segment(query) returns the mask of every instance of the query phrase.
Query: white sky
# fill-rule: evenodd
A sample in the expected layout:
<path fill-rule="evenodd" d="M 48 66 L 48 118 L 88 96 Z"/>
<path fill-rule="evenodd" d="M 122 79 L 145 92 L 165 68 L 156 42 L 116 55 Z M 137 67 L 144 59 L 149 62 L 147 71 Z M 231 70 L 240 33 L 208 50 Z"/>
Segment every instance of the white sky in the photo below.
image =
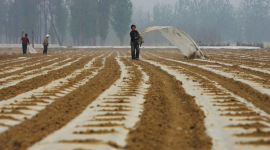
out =
<path fill-rule="evenodd" d="M 174 4 L 174 3 L 179 0 L 130 0 L 132 1 L 134 6 L 137 7 L 143 7 L 144 9 L 151 10 L 155 4 L 162 3 L 170 4 Z M 230 0 L 230 1 L 234 6 L 238 6 L 241 0 Z"/>

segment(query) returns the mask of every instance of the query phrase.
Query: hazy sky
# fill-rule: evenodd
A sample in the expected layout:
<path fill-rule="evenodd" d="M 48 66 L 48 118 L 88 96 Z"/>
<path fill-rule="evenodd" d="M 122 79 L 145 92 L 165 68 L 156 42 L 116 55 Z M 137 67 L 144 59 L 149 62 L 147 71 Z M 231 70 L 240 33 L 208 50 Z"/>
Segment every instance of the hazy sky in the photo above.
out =
<path fill-rule="evenodd" d="M 143 8 L 148 10 L 153 8 L 154 5 L 160 3 L 172 4 L 176 2 L 177 1 L 179 0 L 131 0 L 133 3 L 135 7 L 143 7 Z M 241 0 L 230 0 L 233 5 L 238 6 Z"/>

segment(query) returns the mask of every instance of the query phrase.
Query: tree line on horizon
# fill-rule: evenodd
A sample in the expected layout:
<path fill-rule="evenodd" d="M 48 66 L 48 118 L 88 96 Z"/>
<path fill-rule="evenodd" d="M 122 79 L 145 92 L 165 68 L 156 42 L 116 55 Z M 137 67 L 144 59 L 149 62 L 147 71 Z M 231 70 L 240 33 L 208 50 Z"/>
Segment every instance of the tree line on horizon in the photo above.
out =
<path fill-rule="evenodd" d="M 69 40 L 73 42 L 72 45 L 89 45 L 93 46 L 97 45 L 97 37 L 99 37 L 100 44 L 104 45 L 111 25 L 115 31 L 119 40 L 123 43 L 126 32 L 128 31 L 130 26 L 133 6 L 130 0 L 0 0 L 0 43 L 6 43 L 11 44 L 16 43 L 16 44 L 20 43 L 21 33 L 22 31 L 27 32 L 30 38 L 33 30 L 35 43 L 42 43 L 44 38 L 48 33 L 50 36 L 50 44 L 56 44 L 63 45 L 64 41 Z"/>
<path fill-rule="evenodd" d="M 246 42 L 247 43 L 260 43 L 270 41 L 270 0 L 241 0 L 239 7 L 234 7 L 229 0 L 179 0 L 174 4 L 159 4 L 154 6 L 153 10 L 145 11 L 141 8 L 135 8 L 134 10 L 133 21 L 137 24 L 140 31 L 150 26 L 174 26 L 183 30 L 191 36 L 194 40 L 205 44 Z M 160 37 L 158 31 L 155 36 L 148 34 L 145 39 L 146 43 L 164 43 L 164 38 Z"/>
<path fill-rule="evenodd" d="M 158 4 L 154 6 L 152 10 L 146 11 L 141 7 L 133 8 L 132 0 L 0 0 L 0 30 L 0 43 L 19 44 L 22 31 L 27 32 L 30 38 L 33 30 L 35 43 L 42 43 L 46 34 L 50 34 L 50 44 L 90 46 L 114 44 L 119 43 L 121 45 L 129 45 L 129 32 L 131 24 L 136 24 L 140 31 L 152 26 L 173 26 L 178 27 L 186 32 L 196 41 L 200 41 L 204 43 L 229 42 L 249 42 L 254 43 L 270 41 L 270 0 L 242 0 L 240 6 L 236 8 L 227 0 L 179 0 L 174 4 Z M 165 45 L 169 43 L 166 39 L 157 32 L 144 34 L 145 45 Z"/>

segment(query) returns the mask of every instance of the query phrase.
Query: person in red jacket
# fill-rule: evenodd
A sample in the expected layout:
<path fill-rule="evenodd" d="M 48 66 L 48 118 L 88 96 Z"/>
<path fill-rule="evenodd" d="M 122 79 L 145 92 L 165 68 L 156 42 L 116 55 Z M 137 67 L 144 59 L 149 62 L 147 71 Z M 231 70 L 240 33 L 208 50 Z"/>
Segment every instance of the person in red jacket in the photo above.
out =
<path fill-rule="evenodd" d="M 23 36 L 21 40 L 22 40 L 22 42 L 23 54 L 26 54 L 27 52 L 27 44 L 30 45 L 30 44 L 29 40 L 27 36 L 29 35 L 27 34 L 26 33 L 24 38 Z"/>

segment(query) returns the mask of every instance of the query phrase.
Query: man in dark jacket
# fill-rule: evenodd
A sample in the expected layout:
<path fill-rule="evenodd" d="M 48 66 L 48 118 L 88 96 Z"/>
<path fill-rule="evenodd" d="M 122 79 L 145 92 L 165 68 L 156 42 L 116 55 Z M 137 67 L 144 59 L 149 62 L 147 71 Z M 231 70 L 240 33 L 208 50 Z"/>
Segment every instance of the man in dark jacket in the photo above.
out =
<path fill-rule="evenodd" d="M 137 40 L 139 36 L 139 32 L 136 30 L 136 26 L 134 25 L 131 26 L 132 31 L 130 32 L 131 42 L 131 55 L 133 60 L 137 59 L 136 60 L 140 59 L 139 58 L 139 56 L 140 50 L 139 45 Z M 135 53 L 135 48 L 136 50 L 136 56 Z"/>
<path fill-rule="evenodd" d="M 30 45 L 30 44 L 29 40 L 27 36 L 29 35 L 27 34 L 26 33 L 24 38 L 23 36 L 21 40 L 22 40 L 22 42 L 23 54 L 26 54 L 27 52 L 27 44 Z"/>

